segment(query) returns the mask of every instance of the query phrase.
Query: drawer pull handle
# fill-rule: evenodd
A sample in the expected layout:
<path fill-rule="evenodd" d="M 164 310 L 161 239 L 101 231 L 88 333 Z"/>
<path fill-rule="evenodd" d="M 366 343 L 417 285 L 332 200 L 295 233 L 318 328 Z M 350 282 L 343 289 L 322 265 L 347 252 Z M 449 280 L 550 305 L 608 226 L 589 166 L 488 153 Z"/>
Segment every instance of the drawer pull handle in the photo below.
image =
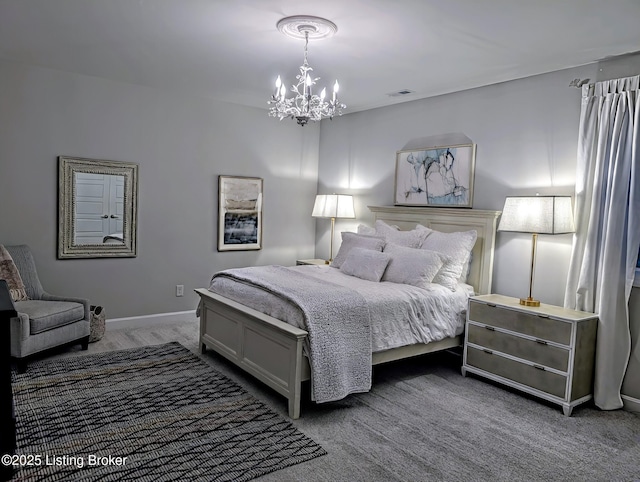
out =
<path fill-rule="evenodd" d="M 533 365 L 533 367 L 539 370 L 545 371 L 545 368 L 542 366 L 537 365 Z"/>
<path fill-rule="evenodd" d="M 495 328 L 491 326 L 485 326 L 485 329 L 492 331 L 495 331 Z"/>
<path fill-rule="evenodd" d="M 538 316 L 538 317 L 546 319 L 549 319 L 550 317 L 549 315 L 545 315 L 541 314 L 536 316 Z"/>
<path fill-rule="evenodd" d="M 487 303 L 487 306 L 494 308 L 498 305 L 491 303 Z"/>
<path fill-rule="evenodd" d="M 494 353 L 491 350 L 487 349 L 483 349 L 484 352 L 491 355 Z"/>
<path fill-rule="evenodd" d="M 547 341 L 539 339 L 535 339 L 536 343 L 538 343 L 542 345 L 547 345 L 548 343 Z"/>

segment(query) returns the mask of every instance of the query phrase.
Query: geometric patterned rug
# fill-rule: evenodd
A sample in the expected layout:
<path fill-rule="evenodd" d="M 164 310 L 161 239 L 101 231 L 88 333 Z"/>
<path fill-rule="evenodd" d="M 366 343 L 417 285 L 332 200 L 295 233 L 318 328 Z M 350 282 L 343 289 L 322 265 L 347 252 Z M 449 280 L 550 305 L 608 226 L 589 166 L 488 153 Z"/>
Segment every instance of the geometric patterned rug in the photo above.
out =
<path fill-rule="evenodd" d="M 11 373 L 17 420 L 17 454 L 23 456 L 12 480 L 63 481 L 73 480 L 96 481 L 147 480 L 152 482 L 175 480 L 245 481 L 326 454 L 323 448 L 303 434 L 286 419 L 272 410 L 178 343 L 30 363 L 25 374 Z"/>

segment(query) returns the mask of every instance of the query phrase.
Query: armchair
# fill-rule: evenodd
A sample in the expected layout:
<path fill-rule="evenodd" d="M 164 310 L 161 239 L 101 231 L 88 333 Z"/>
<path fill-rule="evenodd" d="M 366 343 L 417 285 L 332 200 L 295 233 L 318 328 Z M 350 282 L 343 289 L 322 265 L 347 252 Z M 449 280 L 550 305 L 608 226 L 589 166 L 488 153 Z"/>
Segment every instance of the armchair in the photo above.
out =
<path fill-rule="evenodd" d="M 29 247 L 25 245 L 5 247 L 11 256 L 23 282 L 29 299 L 24 301 L 16 301 L 15 306 L 18 316 L 10 319 L 11 351 L 11 356 L 17 358 L 19 371 L 26 371 L 26 361 L 32 355 L 62 345 L 80 343 L 84 351 L 88 348 L 90 329 L 90 305 L 89 300 L 78 298 L 57 296 L 50 294 L 44 290 L 38 277 L 34 260 Z"/>

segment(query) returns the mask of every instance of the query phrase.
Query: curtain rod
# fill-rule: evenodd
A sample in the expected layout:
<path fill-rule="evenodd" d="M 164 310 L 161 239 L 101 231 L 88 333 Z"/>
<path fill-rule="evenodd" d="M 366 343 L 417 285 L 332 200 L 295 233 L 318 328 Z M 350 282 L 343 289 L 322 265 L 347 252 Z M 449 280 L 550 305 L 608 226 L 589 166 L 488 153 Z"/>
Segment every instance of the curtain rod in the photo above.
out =
<path fill-rule="evenodd" d="M 585 79 L 581 79 L 577 78 L 575 79 L 573 79 L 569 84 L 570 87 L 572 87 L 580 88 L 584 85 L 588 83 L 589 83 L 590 79 L 589 78 Z"/>

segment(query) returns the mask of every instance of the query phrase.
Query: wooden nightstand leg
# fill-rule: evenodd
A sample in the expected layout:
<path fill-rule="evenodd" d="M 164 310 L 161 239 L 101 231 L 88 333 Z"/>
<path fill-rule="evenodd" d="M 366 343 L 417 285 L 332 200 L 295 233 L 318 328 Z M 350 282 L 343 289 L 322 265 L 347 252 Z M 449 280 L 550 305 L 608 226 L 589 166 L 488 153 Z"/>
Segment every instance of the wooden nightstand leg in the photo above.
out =
<path fill-rule="evenodd" d="M 462 367 L 461 368 L 461 375 L 464 377 L 466 377 L 466 370 L 464 366 Z"/>
<path fill-rule="evenodd" d="M 563 404 L 563 412 L 565 416 L 570 417 L 572 413 L 573 408 L 571 405 Z"/>

